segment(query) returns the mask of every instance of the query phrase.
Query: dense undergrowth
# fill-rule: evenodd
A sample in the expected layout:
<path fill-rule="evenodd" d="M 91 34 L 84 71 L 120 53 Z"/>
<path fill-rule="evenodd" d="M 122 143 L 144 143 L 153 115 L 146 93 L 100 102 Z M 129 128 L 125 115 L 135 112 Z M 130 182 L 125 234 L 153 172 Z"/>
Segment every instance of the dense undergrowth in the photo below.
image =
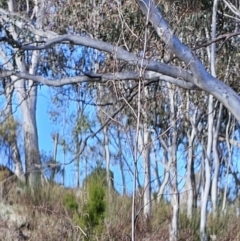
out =
<path fill-rule="evenodd" d="M 0 240 L 89 240 L 100 240 L 104 241 L 117 240 L 131 240 L 131 196 L 124 196 L 120 195 L 113 190 L 109 191 L 104 184 L 98 179 L 91 179 L 83 189 L 68 189 L 55 184 L 48 184 L 36 191 L 34 195 L 25 185 L 20 184 L 16 184 L 1 203 L 0 230 L 8 230 L 0 235 Z M 136 221 L 136 240 L 168 240 L 169 236 L 169 226 L 171 219 L 171 204 L 163 200 L 158 204 L 154 199 L 152 203 L 153 208 L 152 215 L 145 219 L 140 211 Z M 219 213 L 214 217 L 209 213 L 207 231 L 209 236 L 209 240 L 221 240 L 223 241 L 238 240 L 240 233 L 240 217 L 235 214 L 235 207 L 229 206 L 226 213 Z M 200 215 L 199 210 L 195 210 L 192 220 L 187 219 L 186 212 L 181 211 L 179 221 L 179 240 L 199 241 L 199 235 Z M 141 209 L 142 205 L 141 197 L 136 196 L 136 214 Z"/>

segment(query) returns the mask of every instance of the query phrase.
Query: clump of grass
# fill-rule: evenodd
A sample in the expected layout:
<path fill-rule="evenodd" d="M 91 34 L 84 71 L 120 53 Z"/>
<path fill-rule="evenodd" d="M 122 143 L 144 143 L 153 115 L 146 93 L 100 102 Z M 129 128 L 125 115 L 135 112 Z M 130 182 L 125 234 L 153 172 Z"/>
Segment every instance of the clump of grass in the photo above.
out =
<path fill-rule="evenodd" d="M 199 210 L 195 209 L 193 212 L 192 218 L 188 218 L 185 210 L 179 214 L 179 240 L 186 241 L 184 240 L 199 241 L 200 239 L 200 233 L 199 229 L 200 225 L 200 215 Z"/>

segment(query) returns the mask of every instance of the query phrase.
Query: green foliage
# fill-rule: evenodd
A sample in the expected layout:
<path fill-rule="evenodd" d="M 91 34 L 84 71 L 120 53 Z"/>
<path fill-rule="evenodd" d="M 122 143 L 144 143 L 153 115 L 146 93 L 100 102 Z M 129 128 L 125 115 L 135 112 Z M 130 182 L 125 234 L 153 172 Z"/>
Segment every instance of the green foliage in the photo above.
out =
<path fill-rule="evenodd" d="M 83 182 L 86 187 L 86 191 L 87 197 L 85 202 L 81 206 L 78 202 L 74 193 L 68 193 L 64 196 L 63 201 L 64 206 L 73 219 L 75 223 L 81 227 L 87 235 L 87 240 L 92 240 L 93 234 L 98 236 L 103 233 L 104 225 L 104 220 L 106 216 L 106 196 L 107 188 L 106 170 L 102 168 L 96 168 Z"/>
<path fill-rule="evenodd" d="M 157 201 L 154 204 L 154 210 L 152 218 L 152 223 L 153 229 L 163 225 L 166 221 L 166 220 L 170 220 L 171 215 L 171 207 L 170 203 L 169 203 L 164 200 L 162 198 L 158 204 Z"/>
<path fill-rule="evenodd" d="M 5 0 L 1 0 L 0 3 L 0 8 L 4 8 L 3 9 L 7 8 L 7 1 Z"/>
<path fill-rule="evenodd" d="M 54 30 L 60 33 L 66 33 L 67 26 L 74 26 L 75 31 L 79 33 L 85 33 L 90 34 L 97 38 L 113 43 L 117 43 L 124 46 L 125 42 L 122 36 L 123 33 L 122 28 L 124 25 L 124 34 L 126 39 L 132 43 L 128 47 L 132 48 L 136 43 L 140 43 L 139 39 L 134 37 L 133 32 L 139 36 L 144 25 L 144 19 L 137 4 L 133 1 L 125 0 L 121 1 L 121 6 L 119 7 L 118 3 L 114 1 L 106 1 L 104 5 L 102 5 L 102 1 L 96 1 L 90 5 L 88 0 L 76 1 L 70 1 L 62 2 L 60 8 L 58 5 L 59 12 L 56 13 L 54 20 L 57 23 Z M 119 13 L 120 10 L 121 16 Z"/>
<path fill-rule="evenodd" d="M 0 135 L 6 142 L 10 143 L 14 140 L 16 139 L 17 135 L 17 130 L 19 123 L 12 117 L 10 116 L 6 118 L 5 121 L 1 122 L 0 125 Z"/>
<path fill-rule="evenodd" d="M 230 227 L 233 223 L 232 222 L 234 215 L 233 210 L 229 208 L 227 209 L 225 214 L 222 213 L 221 208 L 219 208 L 219 209 L 216 214 L 217 215 L 210 214 L 208 217 L 207 233 L 210 235 L 216 235 L 217 237 L 221 237 L 226 235 L 226 234 L 229 229 L 229 225 Z"/>
<path fill-rule="evenodd" d="M 64 205 L 67 209 L 69 211 L 78 212 L 78 204 L 76 199 L 73 193 L 69 194 L 71 193 L 67 193 L 64 197 L 63 201 Z"/>
<path fill-rule="evenodd" d="M 88 185 L 86 190 L 87 196 L 85 200 L 83 196 L 79 199 L 74 189 L 68 189 L 55 185 L 47 185 L 39 189 L 35 196 L 31 196 L 30 189 L 26 189 L 26 184 L 22 184 L 22 192 L 14 197 L 11 197 L 11 202 L 16 203 L 27 209 L 31 234 L 37 233 L 38 240 L 62 240 L 62 236 L 66 240 L 84 240 L 83 235 L 86 240 L 126 240 L 131 232 L 131 196 L 114 195 L 114 201 L 107 204 L 113 212 L 106 212 L 106 189 L 100 181 L 89 178 L 92 174 L 91 173 L 88 177 Z M 169 225 L 171 221 L 172 213 L 171 203 L 163 199 L 158 203 L 153 200 L 153 213 L 146 224 L 142 214 L 139 215 L 136 223 L 136 240 L 142 240 L 147 237 L 150 240 L 169 240 Z M 235 214 L 236 207 L 231 206 L 227 208 L 227 212 L 223 214 L 220 209 L 217 216 L 208 215 L 208 220 L 207 233 L 209 237 L 216 236 L 218 241 L 234 240 L 239 237 L 240 231 L 240 218 Z M 186 210 L 183 208 L 179 216 L 179 241 L 183 241 L 187 240 L 196 241 L 200 240 L 199 233 L 200 209 L 194 211 L 192 219 L 187 218 Z M 70 228 L 77 225 L 86 233 L 86 237 L 82 232 Z M 137 211 L 141 207 L 141 203 L 136 203 Z M 43 233 L 42 223 L 46 227 L 52 227 L 49 229 L 45 228 Z M 64 219 L 59 219 L 60 215 L 68 217 Z M 108 239 L 105 235 L 106 233 L 105 225 L 107 228 Z"/>
<path fill-rule="evenodd" d="M 199 210 L 194 210 L 193 213 L 193 215 L 191 219 L 187 217 L 187 215 L 186 211 L 180 212 L 179 219 L 179 225 L 180 235 L 179 240 L 187 240 L 189 237 L 191 241 L 196 241 L 200 240 L 200 235 L 199 231 L 200 223 L 200 217 Z"/>
<path fill-rule="evenodd" d="M 106 213 L 106 189 L 107 185 L 106 170 L 100 167 L 98 167 L 84 180 L 83 185 L 86 186 L 87 192 L 87 201 L 84 203 L 81 214 L 79 218 L 78 223 L 83 225 L 86 229 L 88 234 L 91 235 L 95 233 L 101 233 L 103 229 L 103 223 Z"/>
<path fill-rule="evenodd" d="M 106 169 L 100 166 L 96 168 L 95 168 L 89 176 L 87 176 L 83 182 L 83 186 L 85 186 L 87 187 L 93 183 L 99 183 L 101 186 L 106 187 L 108 186 L 107 181 L 107 174 Z M 112 187 L 113 185 L 113 174 L 114 173 L 110 172 L 110 177 L 112 181 Z"/>
<path fill-rule="evenodd" d="M 82 216 L 82 220 L 85 226 L 86 227 L 90 229 L 94 228 L 100 225 L 101 226 L 103 222 L 105 215 L 106 206 L 105 195 L 105 191 L 104 187 L 100 184 L 96 182 L 92 182 L 89 186 L 88 191 L 89 196 L 88 201 L 84 204 L 83 209 L 84 215 Z"/>
<path fill-rule="evenodd" d="M 76 125 L 73 131 L 73 133 L 74 135 L 79 134 L 81 134 L 90 129 L 90 125 L 89 121 L 86 116 L 82 115 L 77 119 Z"/>

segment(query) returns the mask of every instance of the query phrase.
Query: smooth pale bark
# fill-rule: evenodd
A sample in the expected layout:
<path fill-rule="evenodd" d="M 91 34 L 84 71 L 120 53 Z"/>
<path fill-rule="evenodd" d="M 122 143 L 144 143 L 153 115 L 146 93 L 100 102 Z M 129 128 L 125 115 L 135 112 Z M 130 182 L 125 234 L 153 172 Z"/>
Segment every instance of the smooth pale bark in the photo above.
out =
<path fill-rule="evenodd" d="M 202 197 L 201 204 L 200 225 L 200 229 L 201 241 L 207 241 L 206 227 L 207 215 L 207 210 L 208 198 L 210 189 L 211 181 L 211 166 L 210 164 L 212 147 L 213 133 L 213 125 L 214 113 L 213 115 L 214 110 L 213 105 L 213 96 L 211 95 L 209 96 L 208 111 L 208 130 L 207 149 L 205 155 L 204 166 L 205 164 L 205 170 L 204 174 L 205 174 L 204 186 L 202 192 L 201 199 Z"/>
<path fill-rule="evenodd" d="M 8 3 L 8 8 L 9 12 L 13 13 L 14 11 L 15 13 L 16 7 L 17 5 L 15 0 L 10 0 L 6 3 Z"/>
<path fill-rule="evenodd" d="M 137 0 L 138 3 L 142 11 L 148 20 L 152 24 L 160 38 L 163 40 L 167 47 L 172 53 L 186 64 L 190 69 L 193 76 L 192 80 L 190 81 L 201 89 L 211 94 L 221 102 L 225 107 L 229 109 L 231 113 L 235 116 L 238 121 L 240 121 L 240 98 L 238 94 L 232 90 L 229 86 L 224 83 L 220 81 L 209 73 L 207 71 L 203 65 L 200 61 L 187 46 L 182 43 L 174 34 L 170 26 L 166 21 L 162 15 L 158 7 L 150 0 Z"/>
<path fill-rule="evenodd" d="M 143 211 L 145 218 L 148 218 L 151 212 L 151 179 L 150 174 L 151 176 L 150 169 L 150 135 L 147 124 L 145 123 L 144 123 L 141 131 L 139 144 L 141 145 L 140 150 L 143 154 L 144 175 L 143 197 Z"/>
<path fill-rule="evenodd" d="M 212 206 L 212 210 L 214 215 L 218 214 L 217 213 L 218 197 L 218 181 L 219 175 L 220 163 L 218 149 L 218 137 L 220 128 L 222 113 L 223 106 L 220 103 L 219 112 L 216 122 L 216 127 L 213 128 L 213 164 L 214 170 L 212 180 L 211 192 Z"/>
<path fill-rule="evenodd" d="M 56 133 L 53 138 L 54 142 L 53 158 L 51 165 L 52 164 L 53 164 L 52 168 L 50 164 L 49 167 L 51 171 L 50 181 L 53 183 L 55 178 L 56 171 L 56 167 L 53 165 L 57 165 L 57 152 L 59 139 L 59 135 L 60 134 Z"/>
<path fill-rule="evenodd" d="M 146 122 L 142 124 L 140 129 L 141 131 L 139 136 L 141 140 L 141 144 L 143 153 L 144 176 L 144 183 L 143 190 L 144 188 L 143 198 L 143 202 L 144 208 L 143 206 L 143 211 L 145 218 L 149 217 L 151 213 L 151 175 L 150 168 L 151 162 L 150 158 L 151 144 L 151 136 L 148 124 L 147 125 L 148 115 L 148 110 L 146 105 L 143 105 L 141 109 L 141 113 L 143 116 L 143 121 Z M 143 93 L 143 98 L 149 99 L 149 94 L 148 87 L 145 87 Z"/>
<path fill-rule="evenodd" d="M 238 5 L 238 0 L 234 1 L 236 2 L 234 4 L 233 1 L 230 1 L 224 0 L 223 1 L 225 4 L 229 9 L 235 16 L 235 17 L 239 18 L 240 16 L 240 12 L 239 8 L 240 6 L 238 6 L 239 4 Z M 238 20 L 237 18 L 236 20 Z"/>
<path fill-rule="evenodd" d="M 214 126 L 214 100 L 213 95 L 209 95 L 208 110 L 208 132 L 207 149 L 205 159 L 205 183 L 203 192 L 201 210 L 200 231 L 201 241 L 207 241 L 208 239 L 206 232 L 207 210 L 208 198 L 210 189 L 211 181 L 211 172 L 212 168 L 210 163 L 211 161 L 211 155 L 213 147 L 214 137 L 217 139 L 214 135 L 219 133 L 213 133 L 214 129 L 213 124 Z M 215 38 L 216 32 L 216 26 L 217 8 L 218 0 L 214 0 L 213 7 L 212 22 L 212 26 L 211 39 Z M 215 43 L 211 44 L 210 59 L 211 72 L 213 76 L 216 76 L 215 69 L 215 60 L 216 56 L 215 52 L 216 50 Z M 219 162 L 218 158 L 214 156 L 215 160 L 216 171 L 215 173 L 218 177 L 218 172 L 219 168 L 217 162 Z M 216 154 L 216 149 L 214 154 Z M 217 177 L 215 176 L 215 178 L 219 178 Z M 217 181 L 216 179 L 215 182 Z"/>
<path fill-rule="evenodd" d="M 135 200 L 136 187 L 138 176 L 138 153 L 139 141 L 140 129 L 140 125 L 141 107 L 142 109 L 141 100 L 141 87 L 142 85 L 140 81 L 138 83 L 138 87 L 137 106 L 137 112 L 136 116 L 137 122 L 136 127 L 134 149 L 133 158 L 134 164 L 133 187 L 132 204 L 131 217 L 132 235 L 132 241 L 135 241 L 135 233 L 136 235 L 135 228 L 135 215 L 136 213 L 135 208 L 136 202 L 135 204 L 136 198 Z"/>
<path fill-rule="evenodd" d="M 42 175 L 41 167 L 41 163 L 39 151 L 38 146 L 38 136 L 37 132 L 35 116 L 32 116 L 33 112 L 27 107 L 24 105 L 28 103 L 22 103 L 21 108 L 22 115 L 23 121 L 24 141 L 25 153 L 26 171 L 28 178 L 28 182 L 30 186 L 34 189 L 39 187 L 41 184 L 41 173 Z"/>
<path fill-rule="evenodd" d="M 109 80 L 113 81 L 126 80 L 139 80 L 140 72 L 138 71 L 130 71 L 110 73 L 101 73 L 85 75 L 64 78 L 57 80 L 50 80 L 41 76 L 37 75 L 33 75 L 16 71 L 2 70 L 0 74 L 0 77 L 5 77 L 14 76 L 25 79 L 34 81 L 34 82 L 49 86 L 60 87 L 67 85 L 79 83 L 92 82 L 105 83 Z M 175 78 L 151 71 L 144 71 L 143 78 L 149 82 L 155 81 L 155 82 L 159 81 L 163 81 L 171 83 L 176 85 L 182 88 L 192 90 L 201 90 L 196 86 L 189 82 L 183 81 L 185 80 Z"/>
<path fill-rule="evenodd" d="M 156 179 L 158 188 L 159 189 L 161 185 L 161 181 L 159 173 L 159 167 L 158 162 L 159 162 L 158 158 L 159 160 L 156 149 L 155 145 L 156 146 L 154 142 L 155 142 L 154 137 L 153 135 L 151 139 L 153 146 L 154 144 L 154 157 L 155 161 L 154 159 L 155 163 L 154 170 L 155 174 L 157 181 Z"/>
<path fill-rule="evenodd" d="M 170 163 L 171 161 L 170 172 L 170 186 L 171 198 L 172 214 L 172 218 L 169 231 L 170 232 L 170 236 L 169 240 L 172 241 L 177 241 L 178 239 L 178 234 L 179 230 L 178 229 L 179 207 L 179 200 L 178 183 L 177 179 L 178 175 L 177 168 L 177 135 L 176 116 L 177 118 L 175 106 L 176 101 L 175 96 L 175 91 L 171 88 L 170 84 L 168 85 L 169 89 L 170 107 L 171 115 L 170 119 L 171 123 L 170 135 L 171 141 L 170 140 L 171 145 L 169 149 L 170 159 L 171 157 Z"/>
<path fill-rule="evenodd" d="M 103 128 L 103 143 L 104 149 L 105 165 L 107 178 L 107 182 L 108 186 L 109 194 L 112 187 L 112 183 L 110 171 L 110 157 L 109 142 L 108 131 L 108 127 L 106 124 Z M 105 111 L 102 107 L 98 107 L 98 117 L 102 126 L 103 126 L 107 118 Z M 103 87 L 100 83 L 98 86 L 99 87 L 98 89 L 99 93 L 97 97 L 99 100 L 103 100 L 105 99 L 107 95 L 104 92 L 104 85 Z M 97 69 L 96 67 L 92 67 L 96 69 L 94 70 L 97 71 Z"/>
<path fill-rule="evenodd" d="M 80 187 L 80 179 L 79 181 L 80 173 L 80 167 L 79 169 L 80 161 L 80 155 L 79 155 L 75 162 L 75 187 L 78 188 Z M 80 149 L 80 144 L 81 146 L 79 139 L 78 133 L 75 133 L 75 139 L 74 137 L 75 141 L 76 149 L 76 153 L 79 153 Z"/>
<path fill-rule="evenodd" d="M 187 130 L 188 144 L 188 150 L 187 169 L 187 176 L 186 180 L 187 194 L 188 199 L 187 200 L 187 215 L 190 220 L 192 217 L 193 212 L 193 208 L 195 205 L 194 201 L 196 194 L 195 174 L 194 173 L 194 159 L 193 154 L 194 146 L 194 141 L 196 137 L 197 132 L 196 129 L 196 120 L 197 110 L 196 108 L 194 112 L 191 116 L 190 113 L 190 109 L 189 105 L 190 105 L 189 97 L 189 93 L 187 93 L 187 98 L 188 96 L 187 103 L 187 112 L 188 118 L 191 123 L 191 129 Z"/>
<path fill-rule="evenodd" d="M 106 164 L 106 169 L 107 181 L 109 193 L 110 195 L 110 191 L 112 187 L 112 183 L 110 171 L 110 156 L 109 143 L 108 132 L 108 128 L 106 125 L 103 129 L 104 141 L 105 160 Z"/>
<path fill-rule="evenodd" d="M 25 162 L 26 168 L 26 172 L 30 186 L 34 188 L 38 187 L 41 183 L 41 176 L 42 172 L 41 167 L 41 163 L 38 144 L 38 139 L 36 117 L 37 86 L 35 85 L 33 81 L 30 81 L 26 84 L 24 79 L 16 81 L 16 77 L 12 76 L 12 81 L 13 81 L 19 103 L 21 103 L 20 107 L 21 109 L 23 130 L 24 136 Z M 36 27 L 41 29 L 43 24 L 44 8 L 44 1 L 36 2 L 35 8 L 36 10 Z M 29 69 L 29 74 L 36 74 L 37 62 L 38 64 L 39 51 L 32 51 L 31 65 Z M 26 72 L 27 69 L 23 58 L 17 54 L 15 56 L 16 65 L 21 72 Z M 18 41 L 18 35 L 15 30 L 14 25 L 10 25 L 10 32 L 14 40 Z M 14 2 L 10 0 L 8 3 L 10 13 L 15 11 L 14 7 L 16 6 Z M 40 37 L 36 36 L 37 40 L 40 40 Z"/>
<path fill-rule="evenodd" d="M 73 43 L 99 49 L 99 50 L 114 54 L 114 58 L 124 60 L 131 64 L 140 66 L 147 70 L 155 71 L 156 72 L 189 82 L 195 86 L 213 95 L 227 108 L 233 113 L 237 120 L 240 121 L 240 98 L 237 93 L 233 91 L 230 87 L 208 73 L 200 61 L 192 52 L 188 47 L 181 43 L 179 39 L 174 34 L 170 27 L 163 17 L 157 6 L 150 0 L 137 0 L 141 9 L 149 21 L 152 23 L 161 39 L 165 42 L 166 46 L 175 56 L 182 60 L 186 65 L 190 67 L 190 71 L 187 71 L 182 68 L 177 67 L 161 63 L 157 61 L 141 60 L 135 55 L 124 49 L 102 41 L 86 37 L 71 35 L 67 35 L 61 36 L 51 31 L 44 31 L 30 24 L 24 18 L 16 21 L 15 15 L 9 15 L 9 13 L 1 9 L 0 10 L 2 21 L 14 24 L 17 27 L 21 29 L 25 28 L 33 33 L 46 39 L 45 44 L 31 45 L 22 45 L 16 41 L 16 45 L 21 49 L 26 50 L 39 50 L 49 48 L 54 44 L 69 41 Z"/>
<path fill-rule="evenodd" d="M 164 193 L 165 188 L 169 181 L 170 173 L 171 162 L 168 159 L 168 148 L 166 142 L 164 141 L 162 136 L 159 137 L 161 143 L 163 147 L 163 160 L 164 174 L 164 178 L 158 192 L 157 201 L 160 202 L 163 196 L 163 191 Z"/>
<path fill-rule="evenodd" d="M 150 144 L 149 146 L 150 135 L 148 130 L 146 130 L 147 126 L 145 126 L 144 129 L 144 151 L 144 207 L 143 212 L 145 217 L 149 217 L 151 213 L 151 180 L 150 163 Z"/>
<path fill-rule="evenodd" d="M 226 178 L 223 196 L 222 211 L 225 211 L 227 199 L 228 185 L 229 175 L 230 167 L 232 159 L 232 151 L 233 149 L 230 142 L 229 137 L 231 133 L 230 126 L 232 118 L 231 113 L 229 113 L 228 124 L 227 122 L 226 131 L 226 142 L 228 151 L 227 166 Z"/>
<path fill-rule="evenodd" d="M 191 72 L 185 70 L 181 68 L 161 63 L 157 61 L 141 60 L 135 55 L 122 48 L 114 46 L 108 43 L 94 39 L 79 36 L 69 35 L 60 36 L 52 31 L 44 31 L 30 24 L 23 18 L 17 21 L 16 22 L 15 15 L 9 15 L 9 13 L 1 9 L 0 10 L 2 21 L 12 23 L 17 27 L 21 29 L 25 28 L 33 33 L 46 39 L 46 43 L 38 46 L 32 45 L 21 45 L 17 41 L 16 43 L 22 50 L 39 50 L 49 48 L 51 45 L 65 41 L 71 41 L 72 43 L 91 47 L 114 54 L 115 58 L 127 61 L 129 63 L 143 67 L 147 70 L 151 70 L 160 73 L 179 79 L 180 78 L 193 84 L 199 88 L 215 96 L 225 107 L 229 109 L 232 114 L 240 121 L 240 111 L 238 107 L 240 106 L 240 97 L 227 85 L 208 73 L 200 61 L 192 52 L 188 47 L 181 43 L 179 39 L 174 34 L 170 27 L 163 17 L 157 6 L 150 0 L 137 0 L 141 9 L 147 18 L 154 26 L 158 34 L 165 43 L 169 50 L 185 63 L 186 65 L 190 67 Z"/>
<path fill-rule="evenodd" d="M 42 174 L 41 165 L 41 160 L 39 151 L 38 138 L 36 118 L 37 92 L 37 85 L 35 85 L 33 81 L 28 81 L 28 89 L 25 94 L 29 94 L 29 98 L 27 99 L 26 106 L 25 104 L 21 106 L 22 110 L 22 114 L 24 123 L 24 137 L 26 165 L 26 169 L 28 177 L 28 183 L 34 188 L 38 188 L 41 184 L 41 178 Z M 44 0 L 35 1 L 34 11 L 33 15 L 35 15 L 36 19 L 36 27 L 41 30 L 43 27 L 45 13 L 44 4 Z M 29 69 L 29 74 L 36 74 L 39 56 L 40 55 L 39 51 L 33 51 L 32 54 L 31 65 Z M 36 36 L 36 40 L 40 41 L 42 37 Z"/>

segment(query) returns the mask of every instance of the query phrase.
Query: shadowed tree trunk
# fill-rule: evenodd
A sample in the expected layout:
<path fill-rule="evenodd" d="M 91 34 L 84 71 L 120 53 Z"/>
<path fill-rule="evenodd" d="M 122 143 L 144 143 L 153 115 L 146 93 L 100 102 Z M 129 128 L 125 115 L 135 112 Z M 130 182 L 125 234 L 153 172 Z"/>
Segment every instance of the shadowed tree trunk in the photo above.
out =
<path fill-rule="evenodd" d="M 11 76 L 13 82 L 15 79 L 14 87 L 17 91 L 16 92 L 18 100 L 20 104 L 24 137 L 25 161 L 27 179 L 30 185 L 34 188 L 38 187 L 41 183 L 41 172 L 42 174 L 40 156 L 38 144 L 38 139 L 36 117 L 37 88 L 37 87 L 32 80 L 27 82 L 23 79 L 16 81 L 16 77 Z M 34 6 L 33 15 L 36 19 L 36 27 L 41 29 L 43 25 L 44 9 L 44 0 L 40 1 L 36 1 Z M 32 51 L 31 61 L 31 65 L 29 68 L 29 74 L 36 74 L 37 67 L 39 55 L 39 51 Z M 23 72 L 27 71 L 25 60 L 20 56 L 16 53 L 15 58 L 17 69 Z M 8 1 L 9 12 L 15 12 L 17 7 L 16 2 L 12 0 Z M 18 34 L 14 27 L 10 25 L 9 30 L 14 40 L 18 40 Z M 41 40 L 39 36 L 36 36 L 37 40 Z M 18 169 L 20 167 L 15 167 Z M 6 56 L 2 56 L 3 58 Z"/>
<path fill-rule="evenodd" d="M 194 142 L 196 135 L 196 121 L 197 109 L 194 109 L 196 110 L 190 112 L 190 108 L 189 91 L 187 94 L 188 97 L 187 102 L 187 113 L 189 120 L 191 123 L 191 130 L 187 128 L 188 146 L 188 152 L 187 171 L 187 177 L 186 184 L 188 196 L 187 205 L 187 215 L 189 219 L 191 219 L 193 214 L 193 207 L 195 206 L 196 186 L 195 182 L 194 165 L 194 159 L 193 154 L 194 146 Z"/>

